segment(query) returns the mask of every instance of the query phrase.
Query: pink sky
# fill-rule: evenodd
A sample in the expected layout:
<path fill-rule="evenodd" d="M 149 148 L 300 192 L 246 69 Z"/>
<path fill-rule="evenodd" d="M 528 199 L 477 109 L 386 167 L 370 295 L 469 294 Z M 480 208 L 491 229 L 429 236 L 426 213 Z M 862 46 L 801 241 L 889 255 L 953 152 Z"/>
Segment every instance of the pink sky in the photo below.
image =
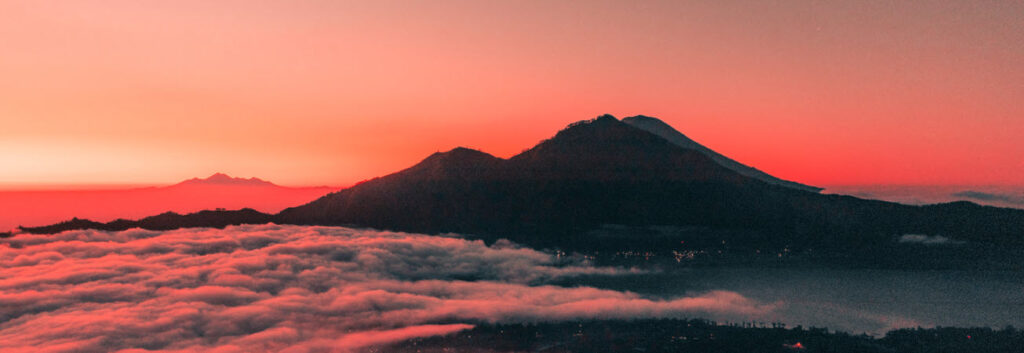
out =
<path fill-rule="evenodd" d="M 541 1 L 378 2 L 292 1 L 0 1 L 0 189 L 50 184 L 164 184 L 219 171 L 239 176 L 256 176 L 285 185 L 345 185 L 407 167 L 434 152 L 462 145 L 508 158 L 572 122 L 603 114 L 656 116 L 714 150 L 780 177 L 815 185 L 879 183 L 914 184 L 1024 184 L 1024 50 L 1024 2 L 914 1 L 651 2 Z"/>

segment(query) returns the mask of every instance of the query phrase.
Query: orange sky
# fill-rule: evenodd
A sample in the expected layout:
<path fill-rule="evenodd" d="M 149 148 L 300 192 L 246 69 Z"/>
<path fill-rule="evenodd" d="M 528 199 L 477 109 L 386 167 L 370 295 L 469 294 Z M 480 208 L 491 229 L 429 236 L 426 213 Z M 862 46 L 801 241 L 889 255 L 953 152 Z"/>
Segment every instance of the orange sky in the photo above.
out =
<path fill-rule="evenodd" d="M 575 1 L 342 2 L 328 1 L 1 1 L 0 15 L 0 189 L 47 184 L 164 184 L 219 171 L 243 177 L 255 176 L 286 185 L 346 185 L 409 166 L 433 152 L 463 145 L 506 158 L 548 137 L 568 123 L 608 113 L 621 117 L 638 114 L 657 116 L 712 149 L 780 177 L 816 185 L 879 183 L 920 184 L 1024 184 L 1024 47 L 1024 2 L 926 1 L 631 2 Z"/>

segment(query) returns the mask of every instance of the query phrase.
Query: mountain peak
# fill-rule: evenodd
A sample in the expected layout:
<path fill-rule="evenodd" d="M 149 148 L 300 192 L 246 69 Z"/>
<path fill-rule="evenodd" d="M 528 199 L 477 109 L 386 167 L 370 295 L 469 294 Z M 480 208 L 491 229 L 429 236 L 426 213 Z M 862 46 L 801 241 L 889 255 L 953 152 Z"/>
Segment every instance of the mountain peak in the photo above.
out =
<path fill-rule="evenodd" d="M 586 120 L 582 120 L 574 122 L 570 124 L 565 128 L 561 131 L 571 130 L 570 129 L 582 126 L 610 126 L 621 123 L 618 119 L 612 115 L 608 114 L 604 114 L 595 118 Z"/>
<path fill-rule="evenodd" d="M 466 147 L 459 146 L 444 152 L 435 152 L 434 155 L 443 156 L 455 156 L 459 157 L 464 156 L 474 156 L 485 155 L 489 156 L 489 154 L 481 151 Z"/>
<path fill-rule="evenodd" d="M 444 152 L 435 152 L 422 161 L 421 163 L 460 163 L 460 161 L 473 161 L 497 159 L 498 158 L 487 153 L 477 150 L 460 146 Z"/>
<path fill-rule="evenodd" d="M 442 179 L 454 177 L 464 177 L 472 175 L 479 176 L 488 171 L 500 163 L 502 159 L 481 151 L 460 146 L 445 152 L 436 152 L 419 163 L 400 173 L 426 179 Z"/>
<path fill-rule="evenodd" d="M 635 122 L 645 122 L 661 124 L 668 125 L 658 118 L 642 115 L 637 115 L 635 116 L 627 117 L 622 119 L 622 122 L 626 123 Z"/>
<path fill-rule="evenodd" d="M 668 124 L 658 118 L 642 115 L 637 115 L 622 119 L 622 122 L 633 127 L 641 129 L 659 136 L 681 147 L 696 150 L 708 155 L 714 159 L 717 158 L 711 155 L 717 153 L 694 141 Z M 722 163 L 717 159 L 716 162 Z"/>
<path fill-rule="evenodd" d="M 217 185 L 248 186 L 276 186 L 273 183 L 254 177 L 246 179 L 244 178 L 230 177 L 232 176 L 218 172 L 204 179 L 196 178 L 189 179 L 177 184 L 178 185 Z"/>
<path fill-rule="evenodd" d="M 228 175 L 223 173 L 218 172 L 202 180 L 209 182 L 219 182 L 235 180 L 241 178 L 234 178 Z"/>
<path fill-rule="evenodd" d="M 595 138 L 608 137 L 609 134 L 616 135 L 620 134 L 624 130 L 633 130 L 629 127 L 610 114 L 605 114 L 595 118 L 586 120 L 581 120 L 570 124 L 561 130 L 553 137 L 547 141 L 571 138 L 578 138 L 582 137 L 591 138 Z"/>

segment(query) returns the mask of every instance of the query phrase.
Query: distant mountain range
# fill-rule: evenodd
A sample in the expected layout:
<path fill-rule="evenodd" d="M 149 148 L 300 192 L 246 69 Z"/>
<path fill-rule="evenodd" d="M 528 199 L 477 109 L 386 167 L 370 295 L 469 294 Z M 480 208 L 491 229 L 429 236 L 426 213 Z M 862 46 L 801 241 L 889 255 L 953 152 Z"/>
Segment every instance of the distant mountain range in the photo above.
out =
<path fill-rule="evenodd" d="M 232 177 L 226 174 L 220 173 L 216 173 L 204 179 L 194 178 L 186 180 L 171 186 L 172 187 L 183 187 L 199 185 L 211 186 L 239 186 L 262 187 L 280 187 L 272 183 L 255 177 L 247 178 L 249 179 Z"/>
<path fill-rule="evenodd" d="M 304 204 L 339 188 L 329 187 L 311 187 L 295 188 L 279 186 L 256 178 L 234 178 L 222 173 L 218 173 L 204 179 L 194 178 L 167 186 L 124 189 L 91 190 L 30 190 L 0 191 L 0 232 L 20 225 L 34 226 L 56 222 L 74 217 L 85 218 L 106 222 L 120 218 L 134 219 L 166 212 L 188 213 L 202 210 L 250 208 L 264 212 L 275 213 L 287 207 Z"/>
<path fill-rule="evenodd" d="M 965 202 L 916 206 L 818 193 L 818 188 L 778 179 L 702 147 L 656 119 L 640 116 L 621 120 L 606 114 L 595 119 L 574 123 L 532 148 L 505 160 L 464 147 L 433 154 L 410 168 L 334 192 L 306 204 L 284 210 L 276 215 L 249 213 L 250 221 L 232 213 L 232 220 L 239 223 L 273 222 L 294 224 L 344 225 L 426 233 L 456 232 L 486 239 L 502 237 L 533 246 L 599 250 L 630 248 L 662 248 L 683 240 L 719 238 L 729 233 L 730 240 L 789 248 L 830 249 L 836 254 L 855 250 L 866 254 L 904 234 L 941 235 L 961 242 L 1021 247 L 1024 243 L 1024 210 L 987 207 Z M 70 224 L 25 230 L 48 232 L 77 228 L 81 225 Z M 88 225 L 93 228 L 122 229 L 147 223 Z M 651 242 L 647 234 L 669 231 L 668 242 Z M 197 225 L 194 215 L 177 215 L 182 225 Z M 163 217 L 161 230 L 173 225 L 173 219 Z M 608 228 L 621 230 L 608 237 Z"/>
<path fill-rule="evenodd" d="M 850 195 L 862 198 L 882 200 L 906 204 L 919 205 L 965 201 L 991 206 L 1024 209 L 1024 185 L 881 185 L 828 185 L 823 193 Z"/>

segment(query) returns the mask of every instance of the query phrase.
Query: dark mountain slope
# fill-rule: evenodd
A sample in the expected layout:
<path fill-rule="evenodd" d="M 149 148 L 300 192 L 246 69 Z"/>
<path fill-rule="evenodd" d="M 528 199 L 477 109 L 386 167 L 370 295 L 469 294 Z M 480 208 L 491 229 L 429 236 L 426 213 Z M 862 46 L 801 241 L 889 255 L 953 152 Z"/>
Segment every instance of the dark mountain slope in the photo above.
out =
<path fill-rule="evenodd" d="M 777 178 L 752 167 L 740 163 L 716 152 L 694 141 L 662 121 L 656 118 L 640 115 L 622 119 L 623 123 L 655 134 L 681 147 L 698 151 L 709 157 L 717 163 L 742 175 L 757 179 L 768 183 L 805 191 L 819 192 L 824 189 Z"/>
<path fill-rule="evenodd" d="M 526 151 L 509 159 L 508 167 L 515 179 L 547 179 L 613 181 L 645 181 L 662 180 L 698 182 L 716 182 L 740 184 L 746 182 L 745 178 L 716 164 L 707 157 L 693 151 L 680 149 L 655 135 L 631 127 L 606 114 L 591 121 L 582 121 L 571 125 L 551 138 Z"/>

